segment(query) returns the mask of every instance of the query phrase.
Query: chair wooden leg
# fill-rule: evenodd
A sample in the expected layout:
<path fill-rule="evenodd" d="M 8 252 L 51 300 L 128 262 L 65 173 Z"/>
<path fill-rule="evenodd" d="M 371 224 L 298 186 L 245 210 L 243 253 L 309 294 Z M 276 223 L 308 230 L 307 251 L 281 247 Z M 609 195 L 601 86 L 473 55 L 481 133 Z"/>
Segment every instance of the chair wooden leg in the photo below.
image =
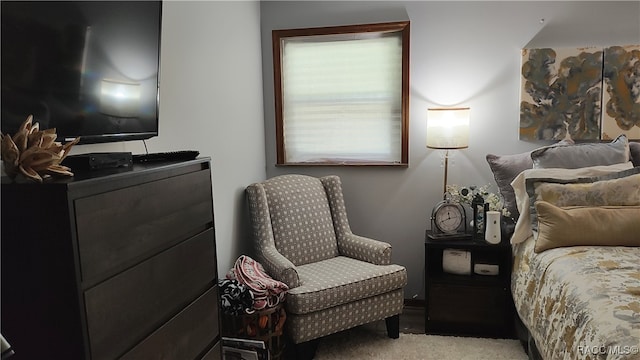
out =
<path fill-rule="evenodd" d="M 389 338 L 391 338 L 395 339 L 399 338 L 399 315 L 395 315 L 385 319 L 387 332 Z"/>

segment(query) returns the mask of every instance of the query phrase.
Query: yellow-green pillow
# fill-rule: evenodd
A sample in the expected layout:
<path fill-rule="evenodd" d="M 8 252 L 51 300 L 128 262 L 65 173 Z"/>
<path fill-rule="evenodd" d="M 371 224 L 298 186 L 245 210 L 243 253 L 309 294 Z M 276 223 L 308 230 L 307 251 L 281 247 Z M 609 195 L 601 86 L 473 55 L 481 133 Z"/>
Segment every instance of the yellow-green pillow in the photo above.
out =
<path fill-rule="evenodd" d="M 538 216 L 538 236 L 535 242 L 535 252 L 541 252 L 545 250 L 560 247 L 587 245 L 616 246 L 640 246 L 640 206 L 604 206 L 596 207 L 586 206 L 566 207 L 562 208 L 551 204 L 545 201 L 537 201 L 535 205 Z"/>

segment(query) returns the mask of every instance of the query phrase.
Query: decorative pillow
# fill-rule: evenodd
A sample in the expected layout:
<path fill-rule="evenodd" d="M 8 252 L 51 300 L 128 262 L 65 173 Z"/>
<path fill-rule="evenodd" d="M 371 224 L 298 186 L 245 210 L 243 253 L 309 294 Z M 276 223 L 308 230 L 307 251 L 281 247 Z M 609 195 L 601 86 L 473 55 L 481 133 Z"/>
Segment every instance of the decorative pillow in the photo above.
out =
<path fill-rule="evenodd" d="M 631 160 L 634 166 L 636 167 L 640 166 L 640 143 L 638 142 L 629 142 L 630 154 Z"/>
<path fill-rule="evenodd" d="M 486 159 L 492 171 L 500 193 L 504 201 L 504 205 L 511 214 L 514 219 L 518 218 L 519 214 L 513 189 L 510 184 L 518 174 L 525 170 L 533 168 L 533 162 L 531 158 L 531 151 L 523 153 L 510 155 L 501 155 L 487 154 Z M 570 145 L 574 143 L 572 139 L 566 139 L 549 146 Z"/>
<path fill-rule="evenodd" d="M 539 221 L 539 235 L 536 241 L 534 251 L 538 253 L 548 249 L 569 246 L 593 245 L 608 246 L 640 246 L 640 220 L 640 206 L 569 207 L 561 208 L 544 201 L 538 201 L 536 205 Z"/>
<path fill-rule="evenodd" d="M 562 168 L 571 169 L 602 165 L 609 165 L 628 162 L 630 159 L 630 153 L 628 139 L 623 133 L 609 143 L 587 143 L 572 145 L 561 145 L 543 148 L 532 151 L 531 156 L 534 168 Z"/>
<path fill-rule="evenodd" d="M 538 222 L 535 202 L 544 201 L 560 207 L 575 206 L 631 206 L 640 205 L 640 167 L 631 169 L 599 176 L 573 179 L 549 179 L 531 178 L 526 180 L 526 187 L 530 202 L 530 210 L 531 226 L 535 238 L 538 226 Z"/>
<path fill-rule="evenodd" d="M 562 169 L 558 168 L 546 169 L 532 169 L 526 170 L 519 174 L 511 184 L 514 192 L 520 216 L 517 221 L 511 241 L 512 244 L 520 243 L 526 240 L 533 235 L 531 227 L 530 208 L 530 202 L 526 187 L 526 179 L 534 178 L 555 179 L 573 179 L 583 177 L 591 177 L 631 169 L 633 166 L 630 161 L 626 163 L 604 166 L 598 166 L 575 169 Z"/>

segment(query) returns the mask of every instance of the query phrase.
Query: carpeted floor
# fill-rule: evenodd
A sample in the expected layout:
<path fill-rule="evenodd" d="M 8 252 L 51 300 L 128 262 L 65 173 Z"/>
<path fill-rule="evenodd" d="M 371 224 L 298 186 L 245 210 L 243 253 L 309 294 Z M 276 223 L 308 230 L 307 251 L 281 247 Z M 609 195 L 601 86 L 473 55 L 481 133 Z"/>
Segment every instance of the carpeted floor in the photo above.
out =
<path fill-rule="evenodd" d="M 320 360 L 356 360 L 360 359 L 399 360 L 518 360 L 526 360 L 527 356 L 518 340 L 502 339 L 494 339 L 424 335 L 424 307 L 406 307 L 400 317 L 400 328 L 401 334 L 399 339 L 389 339 L 386 334 L 385 321 L 376 322 L 322 338 L 319 343 L 315 359 Z"/>
<path fill-rule="evenodd" d="M 399 339 L 390 339 L 383 332 L 367 327 L 359 327 L 326 337 L 321 340 L 317 350 L 315 359 L 320 360 L 388 359 L 393 360 L 405 359 L 464 360 L 526 360 L 527 358 L 518 340 L 506 339 L 487 339 L 464 337 L 454 337 L 406 333 L 402 333 Z"/>

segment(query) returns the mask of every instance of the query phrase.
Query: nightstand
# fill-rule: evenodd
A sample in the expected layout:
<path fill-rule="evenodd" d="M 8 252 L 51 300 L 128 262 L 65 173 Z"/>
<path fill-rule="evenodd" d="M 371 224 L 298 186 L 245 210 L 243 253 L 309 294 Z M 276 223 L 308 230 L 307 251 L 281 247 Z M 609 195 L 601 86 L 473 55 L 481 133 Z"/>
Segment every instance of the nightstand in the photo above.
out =
<path fill-rule="evenodd" d="M 452 237 L 437 240 L 429 237 L 431 232 L 427 231 L 425 239 L 425 334 L 472 336 L 506 338 L 515 338 L 513 323 L 514 319 L 514 307 L 510 289 L 510 280 L 512 261 L 511 245 L 507 242 L 495 245 L 481 241 Z M 464 255 L 463 259 L 470 259 L 470 271 L 468 275 L 451 273 L 451 255 Z M 498 267 L 498 275 L 478 274 L 488 272 L 480 270 L 483 266 L 494 269 Z M 443 270 L 443 252 L 449 256 Z"/>

